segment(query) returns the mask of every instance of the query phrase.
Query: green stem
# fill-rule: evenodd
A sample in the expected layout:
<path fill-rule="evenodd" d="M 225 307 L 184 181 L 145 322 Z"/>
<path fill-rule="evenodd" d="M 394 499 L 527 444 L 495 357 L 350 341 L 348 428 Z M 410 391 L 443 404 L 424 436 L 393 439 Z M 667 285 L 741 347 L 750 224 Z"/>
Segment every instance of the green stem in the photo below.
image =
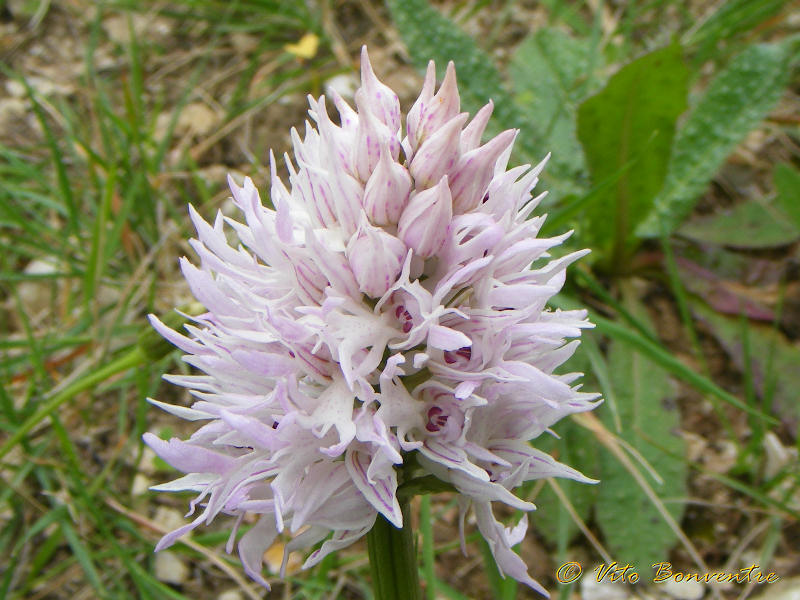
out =
<path fill-rule="evenodd" d="M 69 385 L 54 395 L 38 410 L 22 424 L 0 448 L 0 459 L 4 456 L 14 447 L 38 424 L 64 403 L 80 393 L 104 381 L 114 375 L 145 362 L 146 356 L 140 347 L 136 346 L 132 350 L 115 361 L 96 370 Z"/>
<path fill-rule="evenodd" d="M 377 518 L 375 524 L 367 535 L 369 557 L 375 600 L 422 600 L 415 544 L 411 526 L 409 501 L 405 500 L 401 504 L 404 526 L 401 530 L 395 527 L 380 514 Z"/>
<path fill-rule="evenodd" d="M 436 600 L 437 596 L 436 589 L 436 580 L 434 566 L 435 558 L 430 495 L 423 495 L 420 500 L 420 517 L 419 522 L 422 539 L 422 550 L 423 566 L 422 571 L 425 583 L 427 600 Z"/>
<path fill-rule="evenodd" d="M 398 499 L 401 503 L 405 500 L 409 500 L 416 495 L 423 495 L 432 493 L 447 492 L 457 492 L 456 488 L 451 484 L 440 479 L 432 474 L 411 479 L 400 485 L 397 490 L 397 495 Z"/>

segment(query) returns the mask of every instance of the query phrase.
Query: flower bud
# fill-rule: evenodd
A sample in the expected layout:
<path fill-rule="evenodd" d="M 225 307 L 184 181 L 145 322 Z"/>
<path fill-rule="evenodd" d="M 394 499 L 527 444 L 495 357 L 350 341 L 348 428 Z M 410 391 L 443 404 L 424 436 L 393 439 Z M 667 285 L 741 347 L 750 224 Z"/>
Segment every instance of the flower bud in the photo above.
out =
<path fill-rule="evenodd" d="M 451 189 L 455 214 L 463 214 L 476 208 L 480 203 L 494 174 L 495 165 L 503 152 L 509 148 L 517 134 L 517 130 L 507 130 L 480 147 L 463 154 L 460 158 L 451 178 Z"/>
<path fill-rule="evenodd" d="M 461 129 L 468 117 L 468 113 L 461 113 L 451 119 L 435 132 L 420 146 L 411 162 L 409 169 L 418 189 L 424 189 L 436 183 L 444 175 L 450 173 L 455 166 L 459 158 L 459 145 Z"/>
<path fill-rule="evenodd" d="M 436 70 L 434 62 L 431 60 L 428 64 L 426 74 L 421 92 L 409 111 L 407 117 L 407 121 L 408 155 L 410 158 L 418 146 L 419 138 L 418 134 L 421 130 L 421 119 L 433 97 L 436 80 Z"/>
<path fill-rule="evenodd" d="M 452 200 L 446 174 L 435 187 L 422 191 L 411 197 L 398 223 L 398 235 L 407 245 L 413 249 L 416 255 L 426 258 L 433 257 L 442 247 L 447 237 L 452 216 Z"/>
<path fill-rule="evenodd" d="M 368 57 L 366 45 L 363 45 L 361 55 L 361 68 L 362 86 L 366 93 L 367 107 L 378 120 L 388 127 L 391 132 L 396 134 L 400 129 L 401 124 L 399 99 L 394 91 L 379 81 L 375 75 Z"/>
<path fill-rule="evenodd" d="M 347 247 L 347 255 L 350 265 L 359 287 L 360 291 L 373 298 L 379 298 L 395 283 L 400 272 L 407 250 L 403 242 L 381 229 L 364 223 L 353 237 Z"/>
<path fill-rule="evenodd" d="M 381 150 L 380 158 L 376 167 L 366 184 L 364 195 L 364 209 L 371 222 L 377 225 L 388 225 L 397 223 L 408 201 L 410 191 L 413 183 L 407 170 L 391 158 L 388 148 L 384 146 Z"/>
<path fill-rule="evenodd" d="M 460 99 L 458 91 L 454 64 L 451 60 L 447 67 L 445 77 L 439 90 L 431 97 L 432 88 L 435 77 L 435 69 L 429 66 L 422 94 L 409 113 L 408 120 L 408 133 L 411 146 L 415 151 L 426 139 L 430 135 L 438 130 L 459 113 L 460 107 Z"/>
<path fill-rule="evenodd" d="M 370 111 L 372 107 L 366 96 L 366 92 L 361 87 L 356 93 L 355 97 L 359 119 L 356 142 L 353 147 L 353 162 L 355 173 L 362 182 L 366 182 L 379 161 L 381 150 L 384 146 L 388 145 L 392 159 L 396 159 L 399 154 L 400 145 L 394 132 Z"/>
<path fill-rule="evenodd" d="M 481 138 L 484 132 L 493 111 L 493 103 L 490 99 L 489 103 L 480 109 L 461 133 L 460 142 L 460 147 L 462 154 L 475 149 L 480 145 Z"/>

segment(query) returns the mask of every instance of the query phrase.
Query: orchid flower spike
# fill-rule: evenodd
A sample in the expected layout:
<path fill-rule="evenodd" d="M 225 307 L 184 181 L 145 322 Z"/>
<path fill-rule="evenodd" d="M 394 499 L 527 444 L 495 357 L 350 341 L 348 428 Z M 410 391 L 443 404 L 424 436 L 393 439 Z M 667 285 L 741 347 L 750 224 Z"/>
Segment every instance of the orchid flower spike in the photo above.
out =
<path fill-rule="evenodd" d="M 246 574 L 263 585 L 262 555 L 282 531 L 295 534 L 286 551 L 315 547 L 303 566 L 309 567 L 367 534 L 379 514 L 398 527 L 403 526 L 397 488 L 410 477 L 433 474 L 460 493 L 462 510 L 472 510 L 501 572 L 544 593 L 512 548 L 524 536 L 527 519 L 508 529 L 493 515 L 494 502 L 527 511 L 535 508 L 511 492 L 525 481 L 554 476 L 587 482 L 592 481 L 529 444 L 564 416 L 595 408 L 598 398 L 572 385 L 579 375 L 553 373 L 574 352 L 581 329 L 591 327 L 584 310 L 550 310 L 545 303 L 563 287 L 566 267 L 586 253 L 580 250 L 550 261 L 548 252 L 568 237 L 537 238 L 543 218 L 528 218 L 543 195 L 531 197 L 543 164 L 505 169 L 517 131 L 506 131 L 481 145 L 481 137 L 492 110 L 491 102 L 471 121 L 461 112 L 454 65 L 449 64 L 443 84 L 435 91 L 435 68 L 431 62 L 421 94 L 403 121 L 396 94 L 377 79 L 364 48 L 356 111 L 336 97 L 340 126 L 328 117 L 325 97 L 310 100 L 312 121 L 303 136 L 293 131 L 294 160 L 287 157 L 288 187 L 272 162 L 271 208 L 265 207 L 252 180 L 230 184 L 234 202 L 244 217 L 242 223 L 221 215 L 210 225 L 191 207 L 199 267 L 182 258 L 181 267 L 194 295 L 207 309 L 180 335 L 151 315 L 152 326 L 187 355 L 184 360 L 203 374 L 167 376 L 167 381 L 189 389 L 196 400 L 189 408 L 150 401 L 175 416 L 204 423 L 188 440 L 145 434 L 143 441 L 184 476 L 155 490 L 197 492 L 192 521 L 161 539 L 158 550 L 223 513 L 235 518 L 228 551 L 236 544 L 236 529 L 248 513 L 258 519 L 237 544 Z M 227 226 L 239 237 L 231 246 Z"/>

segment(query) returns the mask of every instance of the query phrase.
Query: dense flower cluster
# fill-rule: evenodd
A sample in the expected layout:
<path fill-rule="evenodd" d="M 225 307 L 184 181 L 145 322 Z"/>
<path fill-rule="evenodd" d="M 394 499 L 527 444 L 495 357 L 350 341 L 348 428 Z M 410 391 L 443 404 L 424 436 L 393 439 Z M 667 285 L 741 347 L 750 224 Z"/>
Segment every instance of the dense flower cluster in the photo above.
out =
<path fill-rule="evenodd" d="M 234 202 L 244 215 L 244 223 L 219 215 L 211 226 L 190 208 L 198 236 L 191 242 L 201 261 L 199 269 L 183 258 L 180 265 L 194 295 L 207 309 L 181 336 L 153 317 L 153 327 L 187 354 L 185 361 L 206 374 L 166 378 L 190 389 L 197 401 L 189 408 L 152 402 L 180 418 L 208 421 L 186 441 L 144 436 L 159 456 L 187 475 L 155 490 L 196 490 L 192 508 L 203 507 L 191 522 L 161 539 L 159 549 L 222 512 L 236 517 L 237 527 L 247 512 L 261 517 L 237 544 L 245 571 L 264 586 L 261 557 L 281 530 L 296 533 L 286 552 L 324 542 L 305 562 L 307 567 L 367 534 L 379 513 L 399 528 L 403 522 L 396 490 L 408 464 L 450 483 L 460 493 L 462 513 L 471 508 L 502 572 L 541 591 L 512 547 L 524 537 L 527 521 L 506 529 L 492 514 L 493 501 L 526 511 L 535 508 L 509 491 L 528 480 L 553 476 L 589 480 L 528 444 L 567 414 L 593 409 L 597 397 L 570 386 L 579 374 L 555 375 L 554 370 L 574 352 L 581 329 L 589 326 L 584 311 L 550 311 L 545 304 L 563 286 L 566 267 L 585 253 L 579 251 L 548 262 L 547 251 L 568 237 L 536 238 L 544 218 L 529 218 L 541 197 L 530 198 L 543 164 L 505 169 L 517 131 L 506 131 L 480 144 L 492 110 L 491 101 L 470 120 L 460 107 L 453 63 L 435 94 L 435 67 L 430 63 L 421 94 L 408 113 L 403 133 L 398 97 L 375 77 L 365 50 L 362 54 L 362 84 L 355 96 L 356 111 L 334 94 L 341 125 L 330 120 L 323 97 L 310 100 L 312 120 L 302 137 L 293 129 L 294 160 L 286 157 L 290 187 L 284 186 L 271 156 L 273 209 L 264 206 L 251 180 L 231 185 Z M 226 241 L 226 223 L 242 243 L 235 249 Z"/>

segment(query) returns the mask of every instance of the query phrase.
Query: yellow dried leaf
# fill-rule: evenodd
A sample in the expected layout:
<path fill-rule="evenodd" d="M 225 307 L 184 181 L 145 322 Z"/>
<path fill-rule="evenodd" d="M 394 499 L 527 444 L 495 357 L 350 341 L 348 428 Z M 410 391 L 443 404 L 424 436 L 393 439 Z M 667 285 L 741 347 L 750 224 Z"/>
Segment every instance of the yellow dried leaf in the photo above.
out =
<path fill-rule="evenodd" d="M 271 573 L 278 573 L 282 563 L 285 545 L 282 541 L 276 541 L 273 545 L 268 548 L 264 554 L 263 559 Z M 301 560 L 295 552 L 291 552 L 287 563 L 286 574 L 290 575 L 299 571 L 302 564 Z"/>
<path fill-rule="evenodd" d="M 301 39 L 296 43 L 291 43 L 284 45 L 284 50 L 301 59 L 311 59 L 316 55 L 319 45 L 319 37 L 313 33 L 310 32 L 303 35 Z"/>

